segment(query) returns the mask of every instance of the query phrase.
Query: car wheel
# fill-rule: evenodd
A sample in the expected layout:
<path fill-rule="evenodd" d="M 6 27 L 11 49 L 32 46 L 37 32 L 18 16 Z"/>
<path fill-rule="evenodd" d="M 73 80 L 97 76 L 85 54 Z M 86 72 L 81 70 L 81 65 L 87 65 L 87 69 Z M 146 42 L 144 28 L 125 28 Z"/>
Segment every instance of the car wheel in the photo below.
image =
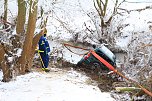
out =
<path fill-rule="evenodd" d="M 101 68 L 101 64 L 98 62 L 93 62 L 91 65 L 91 69 L 96 73 L 100 73 L 102 71 Z"/>

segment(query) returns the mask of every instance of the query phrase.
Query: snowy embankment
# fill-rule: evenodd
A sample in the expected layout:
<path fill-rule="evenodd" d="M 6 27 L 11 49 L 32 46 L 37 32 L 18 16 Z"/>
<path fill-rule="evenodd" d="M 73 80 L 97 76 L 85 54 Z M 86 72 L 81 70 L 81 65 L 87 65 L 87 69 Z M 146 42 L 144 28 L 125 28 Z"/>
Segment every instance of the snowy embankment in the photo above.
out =
<path fill-rule="evenodd" d="M 101 93 L 95 82 L 93 83 L 92 84 L 92 80 L 81 73 L 79 73 L 71 69 L 72 70 L 65 70 L 53 68 L 51 68 L 51 72 L 50 73 L 36 72 L 29 73 L 29 74 L 16 77 L 16 78 L 17 79 L 7 83 L 0 82 L 0 101 L 115 101 L 110 95 L 109 93 Z"/>

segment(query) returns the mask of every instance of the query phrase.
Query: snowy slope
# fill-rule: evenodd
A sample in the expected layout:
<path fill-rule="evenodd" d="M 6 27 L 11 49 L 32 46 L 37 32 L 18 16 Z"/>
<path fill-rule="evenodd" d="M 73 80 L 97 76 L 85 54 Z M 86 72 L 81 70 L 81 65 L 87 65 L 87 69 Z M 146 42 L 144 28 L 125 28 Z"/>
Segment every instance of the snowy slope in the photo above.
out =
<path fill-rule="evenodd" d="M 91 20 L 86 13 L 88 13 L 92 11 L 95 11 L 95 9 L 93 5 L 93 1 L 91 0 L 57 0 L 57 2 L 53 4 L 52 2 L 53 0 L 46 1 L 40 0 L 38 5 L 43 7 L 45 12 L 51 11 L 51 14 L 50 12 L 48 22 L 47 24 L 48 34 L 54 37 L 59 37 L 57 38 L 63 39 L 67 41 L 72 38 L 72 33 L 76 33 L 81 31 L 84 30 L 84 22 L 86 22 L 88 24 L 94 29 L 94 25 L 91 25 L 92 24 L 90 20 Z M 129 26 L 125 27 L 122 32 L 123 32 L 123 36 L 131 35 L 133 33 L 131 32 L 145 31 L 149 31 L 149 25 L 152 24 L 147 22 L 151 21 L 151 10 L 145 10 L 141 12 L 134 11 L 136 12 L 131 12 L 130 14 L 126 14 L 123 16 L 120 16 L 121 19 L 121 17 L 125 20 L 123 20 L 123 24 L 129 24 Z M 152 4 L 152 3 L 125 3 L 120 7 L 127 9 L 127 10 L 131 10 L 143 8 L 147 6 L 151 6 Z M 13 19 L 10 19 L 16 17 L 17 13 L 17 9 L 16 0 L 9 0 L 9 4 L 8 8 L 10 12 L 7 13 L 9 13 L 8 16 L 9 16 L 8 21 L 10 21 Z M 126 39 L 118 38 L 117 42 L 117 46 L 118 45 L 122 47 L 126 47 L 129 39 L 131 39 L 127 37 Z M 151 0 L 128 0 L 126 1 L 135 2 L 151 2 Z M 0 7 L 3 8 L 3 1 L 0 1 L 1 3 Z M 3 11 L 1 8 L 0 15 L 2 15 Z M 62 22 L 65 26 L 66 27 L 62 27 Z"/>
<path fill-rule="evenodd" d="M 4 83 L 0 82 L 0 101 L 113 101 L 115 100 L 111 98 L 109 93 L 101 93 L 100 90 L 96 86 L 92 85 L 88 85 L 86 82 L 88 78 L 86 76 L 71 70 L 71 71 L 68 72 L 66 71 L 54 70 L 59 72 L 51 72 L 50 74 L 46 74 L 34 72 L 29 74 L 17 77 L 15 81 L 12 81 L 8 83 Z M 51 36 L 55 37 L 59 37 L 59 39 L 65 39 L 66 41 L 73 37 L 71 35 L 66 29 L 62 27 L 60 27 L 61 23 L 60 23 L 52 17 L 52 16 L 56 18 L 60 16 L 62 21 L 63 19 L 65 24 L 66 22 L 66 27 L 77 32 L 83 30 L 83 24 L 89 20 L 78 4 L 77 0 L 57 0 L 59 1 L 64 1 L 64 3 L 63 4 L 59 2 L 59 3 L 54 6 L 54 10 L 56 13 L 56 15 L 50 15 L 47 26 L 48 32 Z M 142 12 L 131 12 L 130 15 L 126 15 L 123 23 L 129 23 L 130 25 L 126 27 L 123 31 L 123 36 L 130 35 L 131 35 L 133 31 L 149 31 L 149 24 L 148 22 L 152 20 L 151 17 L 151 10 L 146 10 Z M 10 13 L 9 14 L 9 21 L 13 20 L 11 19 L 10 18 L 14 18 L 17 14 L 17 9 L 16 0 L 9 0 L 9 10 L 12 12 Z M 77 61 L 82 57 L 77 56 L 66 50 L 64 50 L 64 58 L 69 61 L 73 63 L 77 63 Z M 93 0 L 87 1 L 89 0 L 79 0 L 81 3 L 83 9 L 87 11 L 92 10 L 93 5 L 91 4 Z M 124 4 L 124 8 L 125 7 L 129 10 L 141 8 L 144 8 L 147 4 L 147 6 L 152 4 L 148 4 L 146 3 L 144 4 Z M 120 39 L 116 41 L 119 46 L 126 47 L 129 40 L 129 38 L 128 37 L 124 39 L 120 38 Z M 53 42 L 51 42 L 50 46 L 52 47 L 58 45 Z M 1 4 L 2 0 L 0 2 L 1 7 L 0 14 L 0 16 L 3 12 L 2 11 L 3 6 Z M 46 10 L 50 9 L 51 8 L 47 8 L 52 4 L 48 3 Z M 0 72 L 0 81 L 2 78 L 2 72 Z M 150 0 L 145 0 L 148 1 L 152 1 Z M 134 0 L 129 0 L 132 1 Z M 138 1 L 140 0 L 135 0 Z M 12 16 L 13 13 L 13 17 Z"/>
<path fill-rule="evenodd" d="M 110 95 L 109 93 L 101 93 L 95 82 L 92 84 L 88 82 L 91 80 L 91 79 L 82 74 L 77 72 L 73 70 L 68 70 L 70 71 L 57 69 L 55 68 L 51 68 L 51 72 L 50 73 L 46 73 L 36 72 L 30 73 L 26 75 L 18 76 L 15 81 L 12 81 L 8 83 L 4 83 L 0 82 L 0 101 L 115 101 Z"/>
<path fill-rule="evenodd" d="M 151 7 L 152 3 L 151 0 L 128 0 L 126 1 L 135 2 L 133 1 L 138 2 L 151 2 L 149 3 L 123 3 L 121 7 L 126 9 L 127 10 L 131 12 L 129 13 L 123 14 L 125 15 L 120 17 L 123 17 L 123 24 L 130 24 L 122 30 L 122 37 L 118 38 L 119 39 L 115 41 L 117 41 L 117 45 L 121 47 L 127 47 L 129 40 L 130 42 L 130 37 L 131 37 L 133 33 L 140 32 L 150 32 L 150 31 L 149 27 L 152 23 L 149 22 L 152 22 L 151 15 L 152 9 L 146 9 L 141 11 L 137 11 L 135 10 L 142 9 L 143 9 L 147 7 L 147 6 Z"/>

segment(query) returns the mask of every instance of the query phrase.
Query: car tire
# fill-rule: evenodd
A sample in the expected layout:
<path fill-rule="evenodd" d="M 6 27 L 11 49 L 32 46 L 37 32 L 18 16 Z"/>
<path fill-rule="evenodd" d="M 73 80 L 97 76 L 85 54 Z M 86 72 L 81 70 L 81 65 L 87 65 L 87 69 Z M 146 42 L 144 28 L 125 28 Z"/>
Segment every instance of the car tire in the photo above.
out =
<path fill-rule="evenodd" d="M 108 67 L 106 67 L 100 62 L 93 62 L 91 66 L 91 69 L 96 73 L 100 75 L 106 73 L 110 72 L 109 71 L 109 69 L 104 69 L 106 68 Z"/>
<path fill-rule="evenodd" d="M 102 66 L 101 63 L 97 62 L 93 62 L 91 65 L 91 69 L 96 73 L 98 74 L 99 73 L 102 71 L 101 66 Z"/>

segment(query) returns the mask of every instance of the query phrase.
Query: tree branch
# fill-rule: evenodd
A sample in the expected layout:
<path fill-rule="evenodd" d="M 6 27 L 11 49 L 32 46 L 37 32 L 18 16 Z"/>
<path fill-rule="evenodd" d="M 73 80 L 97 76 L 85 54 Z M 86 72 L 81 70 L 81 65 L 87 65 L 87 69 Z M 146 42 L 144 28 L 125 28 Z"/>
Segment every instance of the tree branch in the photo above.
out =
<path fill-rule="evenodd" d="M 105 0 L 104 10 L 103 10 L 104 12 L 103 16 L 107 15 L 106 14 L 108 2 L 108 0 Z"/>

